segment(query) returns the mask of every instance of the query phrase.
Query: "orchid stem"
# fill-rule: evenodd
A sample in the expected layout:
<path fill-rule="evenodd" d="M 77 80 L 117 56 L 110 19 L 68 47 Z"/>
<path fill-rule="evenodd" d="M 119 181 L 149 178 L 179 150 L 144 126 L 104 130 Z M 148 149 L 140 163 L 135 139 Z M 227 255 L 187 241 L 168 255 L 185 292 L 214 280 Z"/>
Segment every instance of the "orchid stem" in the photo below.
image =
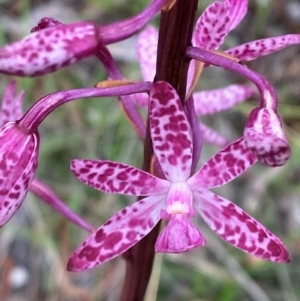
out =
<path fill-rule="evenodd" d="M 169 82 L 176 90 L 183 104 L 185 100 L 187 74 L 190 60 L 185 55 L 185 50 L 191 43 L 192 34 L 197 10 L 198 0 L 189 0 L 189 4 L 184 0 L 177 0 L 175 4 L 169 11 L 161 13 L 161 20 L 158 43 L 156 72 L 155 81 L 163 80 Z M 125 281 L 121 295 L 121 301 L 139 301 L 143 300 L 151 274 L 155 254 L 154 251 L 154 245 L 159 233 L 160 223 L 158 223 L 151 232 L 133 247 L 123 254 L 126 260 L 126 270 Z M 144 148 L 144 157 L 143 170 L 150 172 L 153 155 L 153 150 L 148 119 L 147 124 Z"/>

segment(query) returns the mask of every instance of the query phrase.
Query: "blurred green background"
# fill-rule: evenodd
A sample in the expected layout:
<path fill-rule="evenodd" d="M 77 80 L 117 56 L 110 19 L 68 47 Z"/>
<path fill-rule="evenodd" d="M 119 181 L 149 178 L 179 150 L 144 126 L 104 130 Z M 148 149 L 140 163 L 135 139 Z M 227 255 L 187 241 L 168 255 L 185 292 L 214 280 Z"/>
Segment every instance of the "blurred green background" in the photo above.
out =
<path fill-rule="evenodd" d="M 223 196 L 232 200 L 265 225 L 284 241 L 292 254 L 294 260 L 289 264 L 274 264 L 256 259 L 228 245 L 212 233 L 198 216 L 197 222 L 207 239 L 207 246 L 183 254 L 157 256 L 154 267 L 153 275 L 145 301 L 174 301 L 300 301 L 300 101 L 300 44 L 256 60 L 246 65 L 267 77 L 277 90 L 280 102 L 279 110 L 284 120 L 286 133 L 293 150 L 293 156 L 285 167 L 273 169 L 257 164 L 243 175 L 218 191 Z M 66 221 L 49 207 L 29 193 L 25 202 L 17 214 L 0 232 L 0 301 L 40 301 L 99 300 L 114 301 L 119 299 L 125 270 L 124 260 L 120 257 L 92 270 L 80 273 L 65 272 L 66 261 L 74 249 L 87 237 L 87 233 Z M 128 122 L 115 98 L 100 99 L 84 99 L 64 105 L 51 114 L 40 127 L 41 141 L 40 159 L 37 177 L 49 185 L 73 209 L 95 226 L 99 226 L 115 212 L 134 200 L 121 196 L 104 194 L 80 183 L 69 170 L 69 161 L 73 158 L 98 158 L 120 161 L 140 167 L 142 163 L 142 143 Z M 146 6 L 149 1 L 141 0 L 67 0 L 63 1 L 13 0 L 0 0 L 0 46 L 25 37 L 43 16 L 53 17 L 66 23 L 82 20 L 93 20 L 102 25 L 134 15 Z M 289 0 L 250 0 L 248 14 L 242 22 L 226 39 L 224 49 L 255 39 L 291 33 L 300 33 L 300 2 Z M 19 91 L 26 90 L 24 110 L 44 95 L 56 91 L 92 86 L 107 76 L 100 62 L 92 57 L 55 73 L 35 78 L 14 78 L 18 84 Z M 231 141 L 241 135 L 248 112 L 259 102 L 255 97 L 227 112 L 205 118 L 204 122 L 218 130 Z M 136 36 L 122 43 L 109 46 L 125 78 L 135 80 L 141 79 L 135 51 Z M 238 82 L 245 83 L 243 78 L 211 66 L 204 71 L 196 90 L 217 88 Z M 200 164 L 204 162 L 219 149 L 205 144 Z M 12 77 L 1 75 L 0 90 L 1 96 L 6 85 Z M 198 16 L 211 1 L 200 0 Z M 159 24 L 158 17 L 152 24 Z"/>

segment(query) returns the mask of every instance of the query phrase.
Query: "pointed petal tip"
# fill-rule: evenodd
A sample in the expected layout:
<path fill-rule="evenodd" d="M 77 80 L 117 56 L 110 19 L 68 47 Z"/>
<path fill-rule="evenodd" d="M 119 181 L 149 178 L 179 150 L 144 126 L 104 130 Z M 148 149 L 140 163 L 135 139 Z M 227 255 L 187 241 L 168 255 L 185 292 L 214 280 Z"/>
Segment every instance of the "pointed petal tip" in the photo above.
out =
<path fill-rule="evenodd" d="M 287 249 L 278 237 L 277 237 L 260 223 L 249 215 L 236 205 L 230 201 L 207 190 L 200 193 L 195 193 L 195 207 L 210 228 L 223 239 L 233 246 L 247 253 L 259 258 L 273 262 L 284 263 L 291 261 L 291 257 Z"/>
<path fill-rule="evenodd" d="M 79 246 L 68 261 L 67 269 L 70 271 L 81 271 L 93 268 L 114 258 L 122 254 L 137 243 L 153 229 L 160 219 L 160 210 L 163 205 L 162 198 L 149 197 L 149 198 L 138 201 L 118 212 L 103 224 L 103 225 L 90 235 L 88 239 Z"/>
<path fill-rule="evenodd" d="M 92 268 L 88 266 L 83 264 L 84 263 L 77 262 L 76 257 L 77 256 L 71 255 L 73 256 L 69 258 L 66 269 L 70 272 L 79 272 L 90 268 Z"/>

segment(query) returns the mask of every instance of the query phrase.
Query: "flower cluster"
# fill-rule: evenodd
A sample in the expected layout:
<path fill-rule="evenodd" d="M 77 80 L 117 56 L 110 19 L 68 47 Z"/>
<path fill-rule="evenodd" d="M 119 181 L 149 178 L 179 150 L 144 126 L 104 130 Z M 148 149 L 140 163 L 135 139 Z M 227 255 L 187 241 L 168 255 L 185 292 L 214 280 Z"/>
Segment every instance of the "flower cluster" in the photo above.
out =
<path fill-rule="evenodd" d="M 102 27 L 94 22 L 79 22 L 71 24 L 64 24 L 52 18 L 43 18 L 27 37 L 0 49 L 0 72 L 8 75 L 27 76 L 37 76 L 52 72 L 90 56 L 100 59 L 110 78 L 94 87 L 55 92 L 45 96 L 35 103 L 23 114 L 21 108 L 24 92 L 17 96 L 14 82 L 8 85 L 2 103 L 0 142 L 0 227 L 7 223 L 21 205 L 28 191 L 32 191 L 66 218 L 92 233 L 70 258 L 67 268 L 72 271 L 81 271 L 105 262 L 121 254 L 136 244 L 152 230 L 161 219 L 169 221 L 158 237 L 155 246 L 157 252 L 182 252 L 205 245 L 205 238 L 192 221 L 197 212 L 213 231 L 230 244 L 257 257 L 276 262 L 287 262 L 291 259 L 289 253 L 281 241 L 261 224 L 232 202 L 210 191 L 210 189 L 224 185 L 241 175 L 257 161 L 272 167 L 284 165 L 289 158 L 291 151 L 283 130 L 282 122 L 277 111 L 277 97 L 274 88 L 260 75 L 241 64 L 300 42 L 300 35 L 287 35 L 250 42 L 224 51 L 219 50 L 226 36 L 240 23 L 247 11 L 248 0 L 226 0 L 213 2 L 198 19 L 191 41 L 187 44 L 184 60 L 191 60 L 187 76 L 186 100 L 181 98 L 175 86 L 154 76 L 159 68 L 157 61 L 159 47 L 157 30 L 149 24 L 139 35 L 136 49 L 144 83 L 135 83 L 124 79 L 106 45 L 126 39 L 139 31 L 162 9 L 169 10 L 177 1 L 153 0 L 143 11 L 131 18 Z M 144 198 L 119 211 L 95 231 L 93 227 L 70 210 L 55 194 L 50 188 L 34 177 L 38 165 L 39 137 L 38 127 L 53 110 L 67 102 L 83 98 L 118 96 L 126 114 L 143 140 L 151 139 L 154 153 L 153 159 L 155 174 L 119 162 L 84 159 L 71 160 L 71 170 L 80 181 L 103 192 L 137 196 Z M 192 92 L 204 68 L 214 65 L 240 74 L 257 86 L 261 104 L 250 113 L 242 137 L 228 144 L 226 139 L 202 123 L 198 124 L 197 115 L 210 115 L 230 108 L 254 95 L 256 91 L 252 86 L 236 84 L 210 91 Z M 194 173 L 201 151 L 202 140 L 224 147 Z M 147 107 L 149 132 L 138 110 L 139 106 Z"/>

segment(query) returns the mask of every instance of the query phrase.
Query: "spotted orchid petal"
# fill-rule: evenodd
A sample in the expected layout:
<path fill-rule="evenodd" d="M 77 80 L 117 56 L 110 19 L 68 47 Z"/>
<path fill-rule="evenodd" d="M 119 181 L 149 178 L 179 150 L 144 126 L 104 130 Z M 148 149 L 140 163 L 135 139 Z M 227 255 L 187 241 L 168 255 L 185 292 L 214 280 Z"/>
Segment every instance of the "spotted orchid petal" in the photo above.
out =
<path fill-rule="evenodd" d="M 246 145 L 249 149 L 257 158 L 262 163 L 274 167 L 284 165 L 289 159 L 291 154 L 291 150 L 290 148 L 282 127 L 282 122 L 278 114 L 271 109 L 265 108 L 260 109 L 256 108 L 250 113 L 244 132 L 244 134 Z"/>
<path fill-rule="evenodd" d="M 214 130 L 206 125 L 202 123 L 200 123 L 201 132 L 203 141 L 214 145 L 223 147 L 224 146 L 227 144 L 227 140 L 224 137 Z"/>
<path fill-rule="evenodd" d="M 156 242 L 155 247 L 155 252 L 174 253 L 184 252 L 194 248 L 204 246 L 206 242 L 205 238 L 200 232 L 193 224 L 190 219 L 187 215 L 183 214 L 183 215 L 172 216 L 168 224 L 163 230 L 159 236 Z"/>
<path fill-rule="evenodd" d="M 72 24 L 50 27 L 43 30 L 32 33 L 23 39 L 0 49 L 0 73 L 22 76 L 33 76 L 40 75 L 52 72 L 64 66 L 67 66 L 95 53 L 99 45 L 97 30 L 97 26 L 90 22 L 81 22 Z"/>
<path fill-rule="evenodd" d="M 24 96 L 24 91 L 23 91 L 18 95 L 16 95 L 16 82 L 12 81 L 7 85 L 7 86 L 3 96 L 1 113 L 0 116 L 0 125 L 1 127 L 5 125 L 7 123 L 11 121 L 14 121 L 18 119 L 22 116 L 22 104 Z"/>
<path fill-rule="evenodd" d="M 246 85 L 242 85 L 234 84 L 235 85 L 230 85 L 224 88 L 217 89 L 208 91 L 195 92 L 193 95 L 194 99 L 195 110 L 197 115 L 209 115 L 214 114 L 218 112 L 226 110 L 244 101 L 255 93 L 255 89 L 251 87 Z"/>
<path fill-rule="evenodd" d="M 230 19 L 229 23 L 230 25 L 229 29 L 230 31 L 236 27 L 244 17 L 246 15 L 248 7 L 248 0 L 229 0 L 230 2 Z"/>
<path fill-rule="evenodd" d="M 20 207 L 28 191 L 29 186 L 34 177 L 38 162 L 39 136 L 37 132 L 31 133 L 32 134 L 25 133 L 14 123 L 8 123 L 1 129 L 0 136 L 0 205 L 0 228 L 9 221 L 9 220 Z"/>
<path fill-rule="evenodd" d="M 218 48 L 223 42 L 230 29 L 230 4 L 228 0 L 225 0 L 221 2 L 214 2 L 208 6 L 198 20 L 196 24 L 195 31 L 193 37 L 193 44 L 197 47 L 208 50 L 213 50 Z"/>
<path fill-rule="evenodd" d="M 71 170 L 78 179 L 88 185 L 94 188 L 107 193 L 119 193 L 129 195 L 143 196 L 166 193 L 171 185 L 170 182 L 156 177 L 148 173 L 131 166 L 124 164 L 110 161 L 92 160 L 87 159 L 81 160 L 75 160 L 77 159 L 71 161 Z"/>
<path fill-rule="evenodd" d="M 121 254 L 134 245 L 150 232 L 158 222 L 160 219 L 160 211 L 164 204 L 165 195 L 163 196 L 152 196 L 137 202 L 125 208 L 114 215 L 86 240 L 73 254 L 69 260 L 67 267 L 68 271 L 80 271 L 92 268 L 113 258 Z"/>
<path fill-rule="evenodd" d="M 136 48 L 138 59 L 141 69 L 142 76 L 144 81 L 153 81 L 155 75 L 156 69 L 157 43 L 158 45 L 158 31 L 154 26 L 148 25 L 139 35 L 137 41 Z"/>
<path fill-rule="evenodd" d="M 246 213 L 240 208 L 230 201 L 207 190 L 206 191 L 196 192 L 194 194 L 195 199 L 194 204 L 196 209 L 205 221 L 213 231 L 230 244 L 246 252 L 263 259 L 275 262 L 290 262 L 290 257 L 289 253 L 279 238 L 278 238 L 257 221 Z"/>
<path fill-rule="evenodd" d="M 180 99 L 175 90 L 172 86 L 165 82 L 156 82 L 150 91 L 149 112 L 150 130 L 153 143 L 154 152 L 167 179 L 173 182 L 184 181 L 190 176 L 192 160 L 192 146 L 190 126 L 181 104 Z"/>
<path fill-rule="evenodd" d="M 229 182 L 238 176 L 245 171 L 250 167 L 256 162 L 256 157 L 248 149 L 245 142 L 245 140 L 243 137 L 226 146 L 214 156 L 194 175 L 187 181 L 188 185 L 195 191 L 201 191 L 204 189 L 216 187 L 223 185 Z"/>
<path fill-rule="evenodd" d="M 278 51 L 292 45 L 300 43 L 300 34 L 290 34 L 286 35 L 258 40 L 243 44 L 227 50 L 225 52 L 233 56 L 238 58 L 242 61 L 250 61 L 259 57 L 267 55 Z"/>

